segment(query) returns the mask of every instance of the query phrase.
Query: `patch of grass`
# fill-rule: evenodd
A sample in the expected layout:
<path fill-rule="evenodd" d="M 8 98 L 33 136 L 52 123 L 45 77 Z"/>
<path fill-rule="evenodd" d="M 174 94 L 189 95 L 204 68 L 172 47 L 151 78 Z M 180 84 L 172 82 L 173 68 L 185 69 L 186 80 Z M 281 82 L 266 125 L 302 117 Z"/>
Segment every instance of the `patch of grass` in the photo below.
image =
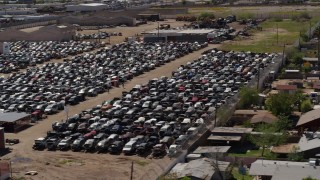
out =
<path fill-rule="evenodd" d="M 263 52 L 283 52 L 283 44 L 292 44 L 299 38 L 300 32 L 304 33 L 308 30 L 309 26 L 309 21 L 300 22 L 289 20 L 278 22 L 272 19 L 259 24 L 264 30 L 268 29 L 260 40 L 250 42 L 250 44 L 246 43 L 242 43 L 241 40 L 233 42 L 232 44 L 226 43 L 222 45 L 221 49 L 225 50 L 244 51 L 248 51 L 260 53 Z M 320 20 L 320 17 L 316 17 L 311 20 L 311 27 Z M 278 41 L 278 45 L 277 42 L 276 26 L 277 28 L 287 31 L 284 33 L 279 32 Z M 252 31 L 252 33 L 263 33 L 258 31 Z"/>
<path fill-rule="evenodd" d="M 137 164 L 144 167 L 145 166 L 149 164 L 149 162 L 141 160 L 137 160 L 136 163 Z"/>
<path fill-rule="evenodd" d="M 249 175 L 244 175 L 244 176 L 239 173 L 238 168 L 233 168 L 232 173 L 232 175 L 235 179 L 240 180 L 253 180 L 253 177 Z"/>
<path fill-rule="evenodd" d="M 225 11 L 230 9 L 226 7 L 197 7 L 195 8 L 189 8 L 190 11 Z"/>
<path fill-rule="evenodd" d="M 260 157 L 262 152 L 262 149 L 258 149 L 260 150 L 249 150 L 245 153 L 229 153 L 228 156 L 239 157 Z M 270 154 L 270 150 L 266 149 L 265 148 L 264 156 L 268 156 Z"/>
<path fill-rule="evenodd" d="M 79 166 L 84 165 L 84 162 L 82 160 L 68 159 L 59 159 L 58 162 L 57 166 L 58 165 L 66 165 L 75 164 L 73 165 L 77 164 L 75 165 L 81 165 Z"/>

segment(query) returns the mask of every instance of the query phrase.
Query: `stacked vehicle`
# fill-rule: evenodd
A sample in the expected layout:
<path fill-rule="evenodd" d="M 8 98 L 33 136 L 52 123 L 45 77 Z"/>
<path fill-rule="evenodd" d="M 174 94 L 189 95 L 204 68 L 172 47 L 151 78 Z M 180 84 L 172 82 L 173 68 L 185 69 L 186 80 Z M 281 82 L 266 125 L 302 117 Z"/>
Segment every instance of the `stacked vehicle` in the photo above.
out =
<path fill-rule="evenodd" d="M 206 52 L 199 58 L 193 62 L 183 66 L 174 71 L 171 78 L 165 77 L 156 78 L 149 81 L 149 83 L 144 85 L 137 85 L 128 92 L 123 92 L 121 97 L 115 98 L 111 100 L 75 115 L 57 127 L 68 127 L 72 126 L 74 128 L 52 128 L 61 142 L 66 137 L 78 135 L 79 139 L 85 139 L 83 145 L 78 146 L 80 151 L 86 150 L 85 144 L 90 142 L 93 146 L 89 149 L 93 152 L 109 152 L 113 154 L 118 154 L 122 152 L 127 155 L 138 154 L 136 155 L 145 156 L 150 154 L 154 157 L 161 157 L 169 153 L 170 157 L 178 154 L 183 148 L 187 146 L 189 140 L 198 137 L 199 133 L 203 131 L 208 123 L 212 122 L 208 117 L 214 113 L 215 109 L 228 101 L 228 99 L 236 94 L 241 86 L 244 86 L 254 79 L 259 69 L 263 69 L 276 60 L 277 54 L 261 54 L 238 52 L 225 52 L 214 49 Z M 78 144 L 79 140 L 75 140 L 74 143 Z M 100 138 L 95 138 L 98 134 Z"/>

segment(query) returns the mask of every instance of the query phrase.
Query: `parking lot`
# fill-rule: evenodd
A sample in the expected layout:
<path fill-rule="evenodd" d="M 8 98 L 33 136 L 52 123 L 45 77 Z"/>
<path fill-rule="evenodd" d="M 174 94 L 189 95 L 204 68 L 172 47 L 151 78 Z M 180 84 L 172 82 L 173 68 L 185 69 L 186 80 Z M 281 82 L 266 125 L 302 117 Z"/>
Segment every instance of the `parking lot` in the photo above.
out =
<path fill-rule="evenodd" d="M 166 65 L 159 68 L 151 72 L 136 78 L 131 82 L 126 85 L 125 89 L 119 89 L 124 90 L 128 89 L 129 91 L 136 84 L 143 84 L 148 82 L 149 76 L 144 75 L 150 75 L 150 78 L 155 78 L 160 76 L 156 76 L 157 72 L 165 72 L 164 75 L 167 75 L 169 78 L 172 74 L 171 71 L 178 69 L 183 62 L 186 63 L 193 60 L 189 58 L 197 59 L 200 55 L 200 51 L 190 55 L 191 57 L 187 56 L 176 61 L 170 63 L 170 66 Z M 55 152 L 39 151 L 38 154 L 42 157 L 38 157 L 39 159 L 43 158 L 53 163 L 58 160 L 62 158 L 71 158 L 75 161 L 82 160 L 77 158 L 83 156 L 79 153 L 59 152 L 60 151 Z M 54 116 L 58 118 L 54 119 L 50 118 L 40 123 L 26 131 L 22 132 L 16 135 L 18 136 L 22 135 L 26 133 L 30 130 L 38 130 L 32 135 L 35 139 L 36 137 L 33 135 L 37 134 L 40 136 L 44 135 L 46 132 L 45 128 L 46 130 L 56 119 L 60 119 L 65 117 L 64 113 L 60 113 Z M 121 96 L 121 91 L 115 89 L 110 91 L 110 96 L 107 94 L 101 94 L 99 100 L 95 98 L 81 104 L 79 105 L 83 107 L 82 110 L 92 108 L 94 104 L 100 104 L 102 99 L 112 99 L 110 97 Z M 168 158 L 157 160 L 148 160 L 150 159 L 145 160 L 151 164 L 146 167 L 154 170 L 164 168 L 161 164 L 169 162 Z M 131 159 L 135 161 L 139 161 L 136 156 L 131 156 L 125 157 L 121 156 L 119 157 L 115 156 L 111 156 L 114 161 L 109 165 L 116 163 L 119 159 Z M 95 154 L 91 155 L 85 154 L 85 155 L 94 159 L 86 158 L 86 162 L 84 166 L 87 167 L 87 163 L 92 162 L 94 165 L 97 160 Z M 23 150 L 18 150 L 16 156 L 20 157 L 23 153 L 30 154 L 34 154 L 34 152 L 27 149 Z M 70 108 L 70 114 L 79 112 L 75 111 L 74 112 L 74 108 Z M 30 138 L 28 141 L 28 144 L 32 144 L 33 139 Z M 26 164 L 38 164 L 33 161 Z M 124 172 L 129 172 L 129 168 L 124 170 Z M 138 166 L 137 175 L 141 167 Z M 54 158 L 45 157 L 51 153 L 50 157 Z M 100 155 L 104 159 L 106 155 Z M 71 167 L 67 166 L 71 169 L 76 168 L 72 166 Z M 154 179 L 154 176 L 151 177 L 150 179 Z M 20 144 L 24 144 L 27 142 L 23 142 Z M 17 145 L 15 148 L 20 146 L 22 145 Z M 140 177 L 141 173 L 140 175 L 134 177 Z M 205 61 L 205 57 L 204 59 L 201 61 Z M 88 107 L 88 104 L 92 105 Z M 205 49 L 206 51 L 209 47 Z M 86 107 L 82 105 L 87 105 Z M 19 156 L 19 151 L 21 153 Z M 58 167 L 54 169 L 59 169 Z M 118 162 L 121 163 L 121 160 Z M 129 163 L 126 164 L 129 166 Z M 95 171 L 94 172 L 98 169 L 91 171 Z M 163 73 L 159 74 L 163 75 Z M 147 175 L 143 177 L 147 177 Z"/>
<path fill-rule="evenodd" d="M 35 66 L 42 63 L 47 62 L 53 59 L 61 59 L 66 57 L 70 55 L 75 55 L 91 51 L 98 48 L 105 46 L 105 43 L 79 41 L 57 42 L 51 41 L 31 42 L 21 41 L 10 43 L 10 54 L 6 55 L 0 55 L 0 73 L 4 73 L 6 74 L 19 71 L 20 69 L 24 69 L 28 67 Z"/>

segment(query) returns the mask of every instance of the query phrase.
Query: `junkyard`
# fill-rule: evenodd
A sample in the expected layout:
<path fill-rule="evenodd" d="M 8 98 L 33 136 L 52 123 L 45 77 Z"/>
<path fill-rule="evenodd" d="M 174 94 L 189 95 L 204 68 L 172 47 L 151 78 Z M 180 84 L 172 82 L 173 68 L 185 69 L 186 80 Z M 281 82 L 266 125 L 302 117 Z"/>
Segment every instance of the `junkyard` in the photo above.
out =
<path fill-rule="evenodd" d="M 318 97 L 319 83 L 319 50 L 320 24 L 318 4 L 307 2 L 294 2 L 308 4 L 300 7 L 281 5 L 286 3 L 280 1 L 281 7 L 270 4 L 266 6 L 250 2 L 213 2 L 184 1 L 171 3 L 160 1 L 129 2 L 128 1 L 72 2 L 21 4 L 3 2 L 4 6 L 0 8 L 0 149 L 0 179 L 186 179 L 290 179 L 294 180 L 319 179 L 319 101 Z"/>

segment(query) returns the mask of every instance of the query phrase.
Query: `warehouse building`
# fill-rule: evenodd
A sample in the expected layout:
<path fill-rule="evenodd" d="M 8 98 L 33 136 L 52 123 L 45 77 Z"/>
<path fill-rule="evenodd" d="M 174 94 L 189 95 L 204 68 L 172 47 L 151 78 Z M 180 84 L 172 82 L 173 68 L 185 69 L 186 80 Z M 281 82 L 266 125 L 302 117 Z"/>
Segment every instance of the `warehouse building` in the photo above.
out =
<path fill-rule="evenodd" d="M 207 42 L 208 40 L 208 35 L 214 31 L 214 29 L 188 29 L 184 30 L 155 30 L 144 34 L 144 41 L 147 42 L 155 42 L 159 41 L 166 42 L 170 41 L 177 42 L 194 42 L 196 41 L 200 43 Z"/>
<path fill-rule="evenodd" d="M 68 16 L 60 19 L 59 22 L 61 23 L 72 24 L 76 24 L 82 26 L 97 26 L 112 25 L 116 26 L 126 24 L 124 25 L 131 26 L 135 26 L 136 24 L 136 19 L 131 17 L 125 16 L 113 16 L 115 17 L 103 16 L 95 15 L 89 16 L 85 15 L 87 16 Z"/>
<path fill-rule="evenodd" d="M 19 29 L 8 29 L 4 31 L 0 32 L 0 42 L 5 42 L 26 41 L 63 41 L 72 40 L 75 36 L 76 32 L 74 27 L 70 25 L 51 25 L 47 26 L 39 26 L 31 28 L 23 29 L 17 30 Z M 0 48 L 1 50 L 2 52 L 2 48 Z"/>
<path fill-rule="evenodd" d="M 66 5 L 66 11 L 69 12 L 93 12 L 100 11 L 104 10 L 108 8 L 108 5 L 101 3 L 89 3 L 87 4 L 71 5 Z"/>

